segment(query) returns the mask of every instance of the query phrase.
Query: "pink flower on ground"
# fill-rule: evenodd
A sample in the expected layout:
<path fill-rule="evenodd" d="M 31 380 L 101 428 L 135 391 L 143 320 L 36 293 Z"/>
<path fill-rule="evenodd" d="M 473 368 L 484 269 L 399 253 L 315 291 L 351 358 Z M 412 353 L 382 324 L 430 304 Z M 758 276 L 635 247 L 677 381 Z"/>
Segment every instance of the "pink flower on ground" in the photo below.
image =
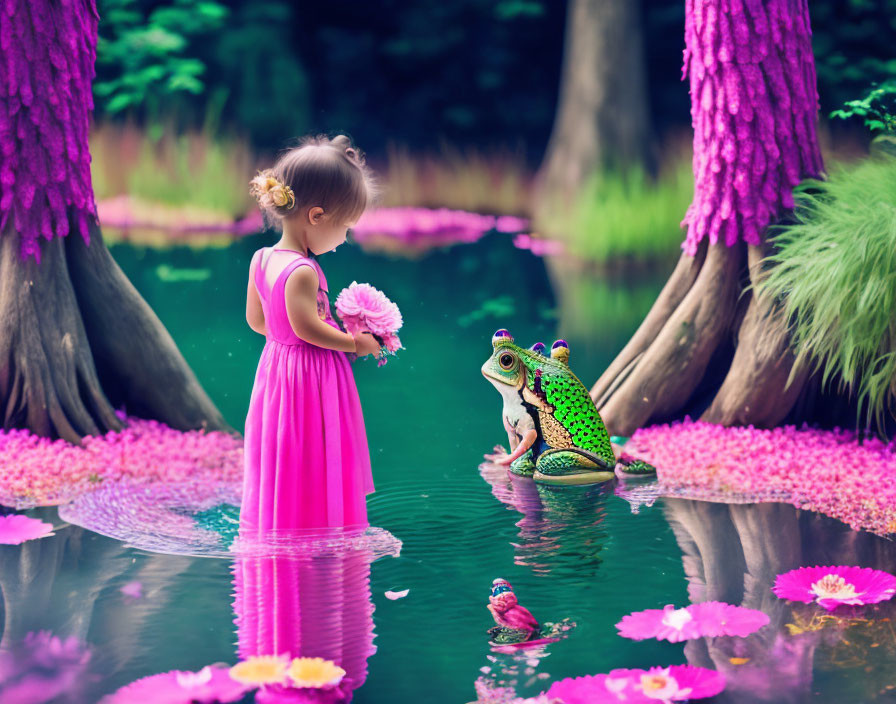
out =
<path fill-rule="evenodd" d="M 190 704 L 197 702 L 203 704 L 217 702 L 236 702 L 251 688 L 234 680 L 230 676 L 228 667 L 215 665 L 203 667 L 199 672 L 171 671 L 142 678 L 129 684 L 103 699 L 100 704 L 132 704 L 137 701 L 146 704 Z"/>
<path fill-rule="evenodd" d="M 677 642 L 705 636 L 747 636 L 770 622 L 768 616 L 761 611 L 719 602 L 704 602 L 677 609 L 668 604 L 664 609 L 650 609 L 626 615 L 616 626 L 621 636 L 637 640 L 652 638 Z"/>
<path fill-rule="evenodd" d="M 612 702 L 627 702 L 631 704 L 682 701 L 714 696 L 724 690 L 725 680 L 721 673 L 708 669 L 687 665 L 677 665 L 665 668 L 655 667 L 647 671 L 639 669 L 618 669 L 605 674 L 566 679 L 555 682 L 545 694 L 549 697 L 556 697 L 566 704 L 602 704 Z"/>
<path fill-rule="evenodd" d="M 51 524 L 19 514 L 0 516 L 0 544 L 20 544 L 29 540 L 46 537 L 53 534 Z"/>
<path fill-rule="evenodd" d="M 779 575 L 776 579 L 773 591 L 779 598 L 808 603 L 815 601 L 830 612 L 841 604 L 852 605 L 863 605 L 888 600 L 896 594 L 896 577 L 886 572 L 853 566 L 804 567 Z"/>

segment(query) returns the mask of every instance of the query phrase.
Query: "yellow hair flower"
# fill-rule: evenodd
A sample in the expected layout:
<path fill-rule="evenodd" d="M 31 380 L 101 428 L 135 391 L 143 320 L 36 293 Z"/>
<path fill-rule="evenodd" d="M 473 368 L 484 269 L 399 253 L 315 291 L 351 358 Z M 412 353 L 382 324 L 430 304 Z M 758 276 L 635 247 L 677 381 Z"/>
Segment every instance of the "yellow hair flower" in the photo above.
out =
<path fill-rule="evenodd" d="M 296 687 L 313 688 L 319 688 L 338 684 L 346 674 L 345 670 L 335 665 L 332 661 L 318 657 L 312 658 L 304 657 L 294 659 L 289 667 L 288 674 Z"/>
<path fill-rule="evenodd" d="M 258 201 L 262 207 L 283 207 L 292 208 L 295 204 L 295 197 L 291 188 L 281 182 L 271 174 L 270 169 L 259 172 L 250 182 L 249 191 Z"/>
<path fill-rule="evenodd" d="M 278 183 L 275 187 L 271 188 L 268 193 L 270 195 L 272 203 L 276 206 L 280 207 L 287 206 L 288 208 L 292 208 L 295 201 L 293 192 L 291 188 Z"/>
<path fill-rule="evenodd" d="M 243 684 L 257 686 L 269 684 L 281 683 L 285 680 L 289 666 L 289 659 L 285 656 L 252 656 L 230 668 L 229 673 L 231 678 Z"/>

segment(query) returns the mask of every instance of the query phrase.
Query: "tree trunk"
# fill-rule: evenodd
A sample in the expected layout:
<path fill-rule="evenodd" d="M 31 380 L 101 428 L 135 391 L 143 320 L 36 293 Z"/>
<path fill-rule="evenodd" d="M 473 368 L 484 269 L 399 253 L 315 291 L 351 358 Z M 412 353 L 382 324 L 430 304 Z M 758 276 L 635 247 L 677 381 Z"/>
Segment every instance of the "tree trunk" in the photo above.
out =
<path fill-rule="evenodd" d="M 570 0 L 568 11 L 565 50 L 557 112 L 545 159 L 539 174 L 540 190 L 538 210 L 549 220 L 548 208 L 560 208 L 577 194 L 588 177 L 603 166 L 620 166 L 633 163 L 646 164 L 649 155 L 648 134 L 648 108 L 640 11 L 640 4 L 629 0 Z"/>
<path fill-rule="evenodd" d="M 37 435 L 81 444 L 81 437 L 122 429 L 122 422 L 113 409 L 123 406 L 128 414 L 155 419 L 177 429 L 232 430 L 212 403 L 181 356 L 170 335 L 114 261 L 103 242 L 99 228 L 92 225 L 89 247 L 78 234 L 43 242 L 40 262 L 20 257 L 21 239 L 10 226 L 0 239 L 0 401 L 3 411 L 3 429 L 26 428 Z"/>
<path fill-rule="evenodd" d="M 766 245 L 761 236 L 767 226 L 785 215 L 793 205 L 792 188 L 804 178 L 820 176 L 823 167 L 816 137 L 817 97 L 806 0 L 767 0 L 742 4 L 739 0 L 686 0 L 686 36 L 685 69 L 689 72 L 694 136 L 695 196 L 683 222 L 689 227 L 680 263 L 638 332 L 592 388 L 592 395 L 611 434 L 628 435 L 642 425 L 687 415 L 722 424 L 742 423 L 770 428 L 786 419 L 803 393 L 809 373 L 795 369 L 785 322 L 773 302 L 757 298 L 752 291 Z"/>

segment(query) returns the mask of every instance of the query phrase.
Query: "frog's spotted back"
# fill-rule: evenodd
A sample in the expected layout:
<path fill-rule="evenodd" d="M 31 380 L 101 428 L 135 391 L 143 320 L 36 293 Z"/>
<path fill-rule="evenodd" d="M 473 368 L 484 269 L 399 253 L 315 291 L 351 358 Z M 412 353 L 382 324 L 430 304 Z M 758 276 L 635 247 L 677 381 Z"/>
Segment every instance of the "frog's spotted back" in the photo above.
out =
<path fill-rule="evenodd" d="M 570 348 L 564 340 L 558 340 L 553 343 L 549 357 L 545 353 L 545 345 L 536 342 L 529 350 L 516 345 L 512 336 L 506 329 L 500 329 L 493 335 L 492 342 L 495 351 L 509 352 L 517 358 L 521 367 L 525 370 L 525 385 L 540 401 L 538 411 L 540 429 L 543 438 L 552 449 L 581 449 L 595 454 L 611 466 L 615 466 L 615 458 L 607 431 L 587 389 L 568 367 Z"/>

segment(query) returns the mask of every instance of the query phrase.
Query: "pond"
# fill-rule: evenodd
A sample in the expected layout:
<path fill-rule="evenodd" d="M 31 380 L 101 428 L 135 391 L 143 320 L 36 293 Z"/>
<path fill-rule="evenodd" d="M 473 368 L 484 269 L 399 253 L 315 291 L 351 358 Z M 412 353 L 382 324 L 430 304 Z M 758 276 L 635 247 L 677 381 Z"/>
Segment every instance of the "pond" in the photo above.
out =
<path fill-rule="evenodd" d="M 402 541 L 399 556 L 286 557 L 234 560 L 150 552 L 61 521 L 54 508 L 29 511 L 59 526 L 54 536 L 0 549 L 4 648 L 41 629 L 87 642 L 91 657 L 60 701 L 93 702 L 138 678 L 172 669 L 197 670 L 213 662 L 235 663 L 239 655 L 285 628 L 306 651 L 339 660 L 358 686 L 353 701 L 363 703 L 425 702 L 454 704 L 472 701 L 477 677 L 514 687 L 520 696 L 534 696 L 556 679 L 617 669 L 688 663 L 722 670 L 729 685 L 717 702 L 896 701 L 892 609 L 882 604 L 830 620 L 812 618 L 818 609 L 792 607 L 769 591 L 776 574 L 806 564 L 858 564 L 894 571 L 896 552 L 892 542 L 850 530 L 835 521 L 779 504 L 731 505 L 652 497 L 649 484 L 546 488 L 481 465 L 483 454 L 504 439 L 500 397 L 479 373 L 495 329 L 505 327 L 524 345 L 563 337 L 570 344 L 572 369 L 589 385 L 637 326 L 665 280 L 665 272 L 620 282 L 566 272 L 550 277 L 543 261 L 496 234 L 477 243 L 434 252 L 415 261 L 381 257 L 347 246 L 321 258 L 333 295 L 354 279 L 375 284 L 400 305 L 405 321 L 401 336 L 406 349 L 379 369 L 370 359 L 354 365 L 372 456 L 376 493 L 369 498 L 369 521 Z M 225 248 L 155 250 L 115 244 L 111 253 L 172 334 L 200 381 L 232 426 L 241 431 L 263 339 L 244 324 L 248 259 L 271 238 L 254 235 Z M 714 598 L 766 611 L 771 624 L 750 638 L 706 638 L 682 644 L 622 639 L 614 626 L 628 612 Z M 488 590 L 496 577 L 508 579 L 521 602 L 541 621 L 570 624 L 564 638 L 537 651 L 495 653 L 489 646 Z M 407 596 L 391 600 L 385 593 L 404 591 Z"/>

